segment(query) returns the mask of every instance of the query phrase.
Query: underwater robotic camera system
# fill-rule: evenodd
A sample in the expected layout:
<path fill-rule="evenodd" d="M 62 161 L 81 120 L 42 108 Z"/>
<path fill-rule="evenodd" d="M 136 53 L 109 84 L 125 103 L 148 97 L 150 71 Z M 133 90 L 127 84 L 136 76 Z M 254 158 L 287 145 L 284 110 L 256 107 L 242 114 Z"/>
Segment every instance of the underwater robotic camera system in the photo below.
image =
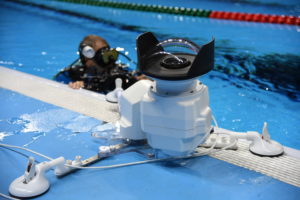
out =
<path fill-rule="evenodd" d="M 213 69 L 214 61 L 214 40 L 200 47 L 188 40 L 178 38 L 170 39 L 159 42 L 152 33 L 146 33 L 137 38 L 137 47 L 139 71 L 155 81 L 146 80 L 140 81 L 127 90 L 123 92 L 119 100 L 121 118 L 120 121 L 120 134 L 124 137 L 133 140 L 147 139 L 148 143 L 152 148 L 160 150 L 169 155 L 187 155 L 203 142 L 212 130 L 211 123 L 212 117 L 209 105 L 208 92 L 208 88 L 198 80 L 199 76 L 204 74 Z M 186 49 L 194 53 L 178 52 L 168 52 L 167 48 L 182 47 Z"/>
<path fill-rule="evenodd" d="M 105 146 L 100 146 L 97 155 L 82 161 L 79 155 L 74 161 L 66 160 L 62 157 L 55 159 L 43 156 L 51 161 L 34 164 L 34 159 L 30 158 L 24 175 L 13 181 L 9 188 L 9 192 L 12 196 L 24 198 L 37 196 L 46 192 L 50 186 L 49 181 L 45 178 L 44 173 L 51 168 L 55 168 L 55 175 L 63 176 L 75 170 L 88 168 L 97 169 L 102 169 L 154 162 L 196 157 L 209 154 L 216 148 L 223 150 L 228 148 L 237 149 L 236 140 L 243 139 L 251 141 L 249 149 L 252 153 L 262 156 L 277 156 L 283 154 L 283 149 L 282 145 L 270 139 L 266 122 L 261 135 L 257 132 L 248 132 L 244 133 L 227 130 L 212 125 L 213 118 L 209 103 L 208 87 L 199 81 L 199 77 L 213 69 L 214 61 L 214 39 L 200 47 L 191 41 L 180 38 L 173 38 L 162 41 L 158 41 L 152 33 L 148 32 L 138 36 L 137 41 L 138 67 L 141 72 L 154 80 L 141 80 L 124 91 L 121 88 L 122 83 L 120 79 L 116 80 L 116 90 L 106 95 L 108 100 L 118 102 L 120 113 L 120 119 L 116 124 L 115 137 L 122 140 L 120 144 Z M 145 153 L 147 160 L 110 166 L 86 167 L 88 165 L 110 156 L 126 152 L 126 148 L 132 148 L 128 150 L 141 153 L 140 146 L 154 150 L 152 155 Z M 205 153 L 195 153 L 199 146 L 209 148 Z M 177 47 L 182 48 L 179 52 Z M 167 50 L 173 48 L 172 52 Z M 41 155 L 30 150 L 32 152 Z"/>
<path fill-rule="evenodd" d="M 159 42 L 152 33 L 148 32 L 141 35 L 137 38 L 137 49 L 139 69 L 142 73 L 152 78 L 155 81 L 143 80 L 138 82 L 123 92 L 119 99 L 120 111 L 120 133 L 122 137 L 132 140 L 137 140 L 146 139 L 148 143 L 153 149 L 157 149 L 170 156 L 179 156 L 192 154 L 199 145 L 210 147 L 214 146 L 221 148 L 226 147 L 237 148 L 234 144 L 230 145 L 230 140 L 213 137 L 207 138 L 214 134 L 231 136 L 231 142 L 239 138 L 253 141 L 250 147 L 250 151 L 255 154 L 265 156 L 277 156 L 283 153 L 283 147 L 278 143 L 271 140 L 265 122 L 262 136 L 256 132 L 239 133 L 211 126 L 212 114 L 209 103 L 208 87 L 198 80 L 200 76 L 207 73 L 213 69 L 214 61 L 214 39 L 208 43 L 200 47 L 194 43 L 188 40 L 180 38 L 169 39 Z M 182 47 L 194 53 L 178 52 L 169 52 L 165 49 L 172 47 Z"/>

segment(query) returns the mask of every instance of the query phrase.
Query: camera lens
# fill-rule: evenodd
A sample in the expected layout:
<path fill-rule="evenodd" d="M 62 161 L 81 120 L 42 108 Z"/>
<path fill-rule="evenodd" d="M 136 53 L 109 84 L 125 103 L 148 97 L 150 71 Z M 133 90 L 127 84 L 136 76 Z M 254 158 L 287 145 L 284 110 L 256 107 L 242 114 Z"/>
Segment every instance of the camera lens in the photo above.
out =
<path fill-rule="evenodd" d="M 169 69 L 178 69 L 186 67 L 190 65 L 190 61 L 185 58 L 181 57 L 169 57 L 165 59 L 161 62 L 161 64 L 162 66 Z"/>

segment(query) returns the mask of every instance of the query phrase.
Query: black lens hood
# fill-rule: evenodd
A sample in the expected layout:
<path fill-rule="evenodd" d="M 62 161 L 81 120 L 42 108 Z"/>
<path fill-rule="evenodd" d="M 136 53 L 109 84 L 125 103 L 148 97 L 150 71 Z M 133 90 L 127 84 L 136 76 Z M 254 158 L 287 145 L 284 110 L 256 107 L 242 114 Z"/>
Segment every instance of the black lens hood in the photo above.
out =
<path fill-rule="evenodd" d="M 154 35 L 150 32 L 146 32 L 138 36 L 136 42 L 137 46 L 138 68 L 139 71 L 144 74 L 151 77 L 163 80 L 183 80 L 192 79 L 200 76 L 207 73 L 213 69 L 214 63 L 214 38 L 208 43 L 200 47 L 197 55 L 186 53 L 176 53 L 170 54 L 162 53 L 160 52 L 164 52 L 164 49 Z"/>

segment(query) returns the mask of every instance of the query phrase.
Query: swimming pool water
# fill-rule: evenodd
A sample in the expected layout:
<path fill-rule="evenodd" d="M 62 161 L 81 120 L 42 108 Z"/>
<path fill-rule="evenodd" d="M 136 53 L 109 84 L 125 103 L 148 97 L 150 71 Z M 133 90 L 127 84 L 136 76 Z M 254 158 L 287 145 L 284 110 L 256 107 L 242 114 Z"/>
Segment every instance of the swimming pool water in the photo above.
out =
<path fill-rule="evenodd" d="M 171 37 L 185 37 L 199 44 L 209 41 L 213 35 L 216 39 L 216 69 L 200 79 L 210 87 L 211 106 L 221 126 L 238 130 L 260 130 L 264 121 L 269 122 L 271 132 L 274 139 L 278 139 L 285 145 L 296 148 L 300 148 L 299 132 L 300 128 L 297 125 L 300 118 L 298 114 L 300 110 L 299 100 L 299 78 L 298 74 L 299 68 L 299 36 L 298 27 L 294 26 L 237 22 L 226 22 L 219 20 L 137 12 L 116 9 L 93 7 L 84 5 L 50 2 L 52 7 L 67 9 L 83 13 L 88 13 L 100 18 L 103 23 L 63 14 L 53 11 L 11 3 L 5 1 L 1 9 L 2 13 L 0 31 L 2 33 L 0 51 L 0 64 L 12 68 L 46 78 L 50 78 L 60 69 L 66 66 L 78 57 L 76 53 L 79 41 L 87 34 L 97 34 L 106 38 L 111 45 L 124 47 L 132 58 L 136 61 L 135 38 L 144 31 L 153 31 L 160 39 Z M 155 23 L 148 24 L 144 22 L 155 20 Z M 269 61 L 277 60 L 275 64 Z"/>
<path fill-rule="evenodd" d="M 84 170 L 78 171 L 62 178 L 56 178 L 51 170 L 45 175 L 51 183 L 51 188 L 47 193 L 36 199 L 120 199 L 129 200 L 150 199 L 199 199 L 203 198 L 212 199 L 218 199 L 222 198 L 235 200 L 248 199 L 296 200 L 300 193 L 300 189 L 264 175 L 206 156 L 185 161 L 182 165 L 160 163 L 104 170 Z M 0 95 L 5 98 L 1 101 L 3 108 L 0 114 L 1 119 L 0 123 L 2 131 L 11 134 L 0 141 L 6 143 L 28 147 L 39 152 L 55 158 L 61 156 L 72 160 L 77 154 L 85 158 L 93 156 L 101 143 L 91 138 L 91 132 L 100 129 L 100 122 L 88 117 L 38 101 L 4 89 L 0 89 Z M 24 155 L 2 148 L 0 152 L 0 175 L 1 179 L 0 192 L 7 194 L 8 187 L 12 180 L 24 173 L 27 160 Z M 95 165 L 108 165 L 143 160 L 144 156 L 134 153 L 127 153 L 118 155 L 101 161 Z M 25 156 L 34 156 L 39 163 L 44 159 L 25 151 Z"/>
<path fill-rule="evenodd" d="M 80 39 L 89 34 L 96 34 L 106 38 L 112 47 L 122 46 L 129 52 L 129 56 L 136 61 L 135 38 L 144 31 L 152 31 L 161 39 L 172 37 L 185 37 L 199 44 L 210 40 L 213 35 L 216 39 L 216 69 L 199 79 L 209 86 L 211 107 L 221 127 L 239 131 L 255 130 L 260 131 L 265 120 L 269 123 L 269 129 L 272 138 L 289 147 L 300 149 L 299 81 L 300 29 L 296 26 L 251 23 L 217 20 L 113 9 L 55 2 L 28 0 L 58 9 L 68 10 L 97 17 L 98 21 L 72 16 L 54 11 L 2 0 L 0 10 L 0 65 L 49 79 L 62 68 L 69 64 L 78 57 L 76 53 Z M 105 171 L 79 172 L 66 177 L 61 181 L 49 175 L 54 183 L 51 192 L 40 198 L 50 199 L 64 191 L 72 200 L 77 198 L 75 190 L 89 191 L 89 194 L 80 194 L 90 198 L 104 198 L 143 199 L 168 198 L 179 199 L 186 198 L 193 199 L 198 188 L 205 192 L 205 198 L 217 199 L 221 196 L 231 199 L 284 199 L 288 193 L 290 199 L 296 199 L 299 194 L 299 189 L 280 182 L 268 177 L 210 158 L 198 158 L 184 167 L 166 167 L 161 164 Z M 69 159 L 73 158 L 80 148 L 84 157 L 93 155 L 99 144 L 91 140 L 90 134 L 98 128 L 101 122 L 85 116 L 28 98 L 10 91 L 0 89 L 0 138 L 1 142 L 27 146 L 53 157 L 63 154 Z M 6 163 L 1 165 L 2 169 L 13 166 L 14 173 L 10 174 L 2 170 L 3 182 L 0 187 L 1 191 L 6 191 L 10 181 L 23 172 L 18 163 L 25 167 L 26 160 L 14 159 L 15 153 L 1 150 L 0 159 Z M 216 5 L 215 10 L 223 8 L 227 10 L 239 8 L 236 2 L 232 8 L 230 1 L 223 1 L 219 3 L 215 1 L 190 1 L 187 7 L 200 7 L 206 9 Z M 266 13 L 286 14 L 299 12 L 293 1 L 277 2 L 287 6 L 261 6 Z M 102 164 L 110 164 L 114 162 L 127 162 L 131 160 L 139 160 L 141 156 L 129 154 L 107 160 Z M 158 1 L 162 4 L 173 5 L 175 1 Z M 239 9 L 255 9 L 256 3 Z M 178 6 L 185 5 L 182 1 L 176 1 Z M 163 177 L 160 183 L 156 182 L 157 177 Z M 231 190 L 240 190 L 239 196 Z M 148 185 L 144 182 L 155 183 L 156 185 Z M 131 177 L 138 177 L 128 182 Z M 13 158 L 8 162 L 7 157 Z M 96 174 L 101 178 L 95 179 Z M 134 197 L 132 190 L 136 191 Z M 175 193 L 173 188 L 178 188 Z"/>
<path fill-rule="evenodd" d="M 202 1 L 194 0 L 183 1 L 177 0 L 161 0 L 157 1 L 147 0 L 115 0 L 121 2 L 139 3 L 152 4 L 156 4 L 166 6 L 170 6 L 185 7 L 205 9 L 211 10 L 226 11 L 237 12 L 260 13 L 272 14 L 285 15 L 293 15 L 298 16 L 300 11 L 300 6 L 298 1 L 296 0 L 280 1 L 282 0 L 200 0 Z"/>

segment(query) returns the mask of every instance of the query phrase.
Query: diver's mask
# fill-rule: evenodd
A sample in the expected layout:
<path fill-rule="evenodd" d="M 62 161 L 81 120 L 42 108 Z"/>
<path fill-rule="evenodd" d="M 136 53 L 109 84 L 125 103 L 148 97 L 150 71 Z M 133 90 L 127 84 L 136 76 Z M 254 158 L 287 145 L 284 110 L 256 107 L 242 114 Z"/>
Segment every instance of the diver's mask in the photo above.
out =
<path fill-rule="evenodd" d="M 104 47 L 96 51 L 90 46 L 86 45 L 88 46 L 83 46 L 83 47 L 79 49 L 80 57 L 83 62 L 84 59 L 82 59 L 84 57 L 88 59 L 92 59 L 98 64 L 101 66 L 106 66 L 110 64 L 115 62 L 118 58 L 119 53 L 118 52 L 117 50 L 112 48 L 106 47 Z M 84 62 L 83 64 L 85 64 Z"/>

